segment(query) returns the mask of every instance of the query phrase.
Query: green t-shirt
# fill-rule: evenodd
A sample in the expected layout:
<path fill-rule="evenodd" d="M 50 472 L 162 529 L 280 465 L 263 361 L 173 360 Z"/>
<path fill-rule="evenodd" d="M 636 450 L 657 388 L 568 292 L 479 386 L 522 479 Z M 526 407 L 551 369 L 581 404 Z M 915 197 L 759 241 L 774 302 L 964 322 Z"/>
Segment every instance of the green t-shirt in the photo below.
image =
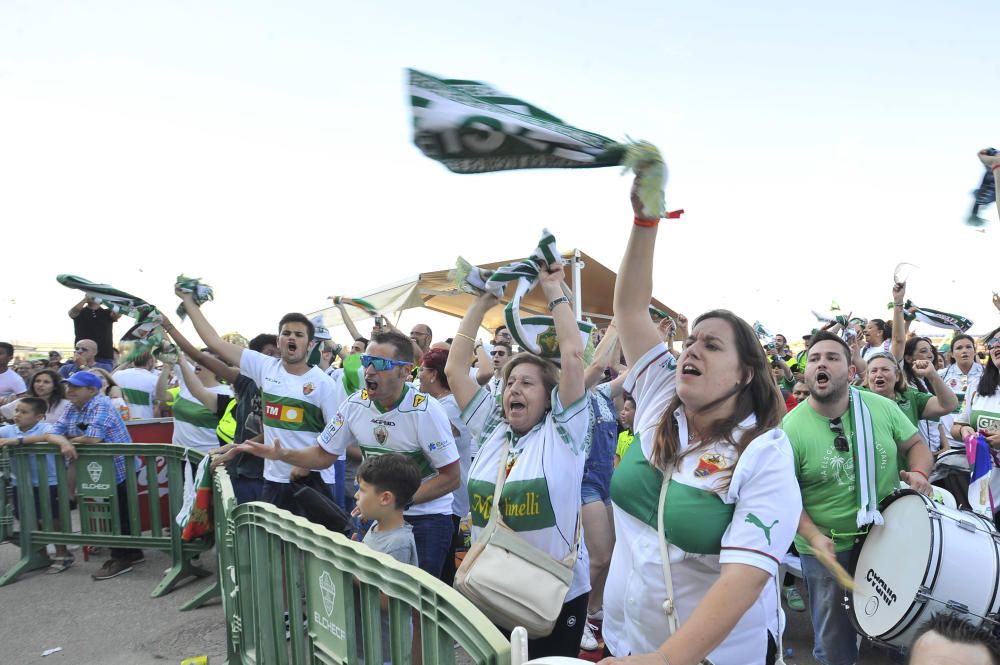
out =
<path fill-rule="evenodd" d="M 856 524 L 858 501 L 853 455 L 855 444 L 854 422 L 849 409 L 842 417 L 844 432 L 850 446 L 849 452 L 837 452 L 834 447 L 835 434 L 830 430 L 830 420 L 818 414 L 808 402 L 803 402 L 784 417 L 782 427 L 791 441 L 797 479 L 801 490 L 804 508 L 823 534 L 830 536 L 833 529 L 839 534 L 852 534 L 858 531 Z M 894 402 L 873 393 L 863 391 L 860 396 L 871 412 L 875 442 L 875 466 L 877 497 L 879 502 L 900 486 L 897 458 L 897 445 L 911 438 L 918 431 Z M 850 550 L 854 543 L 853 534 L 834 538 L 836 551 Z M 813 552 L 804 539 L 796 535 L 795 544 L 800 553 L 809 554 Z"/>

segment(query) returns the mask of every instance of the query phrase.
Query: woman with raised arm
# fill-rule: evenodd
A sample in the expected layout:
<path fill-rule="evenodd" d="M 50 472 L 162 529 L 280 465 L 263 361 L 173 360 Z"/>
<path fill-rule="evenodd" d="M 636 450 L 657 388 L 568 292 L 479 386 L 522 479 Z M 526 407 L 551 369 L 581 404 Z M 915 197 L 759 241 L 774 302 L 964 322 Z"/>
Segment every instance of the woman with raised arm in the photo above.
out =
<path fill-rule="evenodd" d="M 694 665 L 709 657 L 716 665 L 763 664 L 773 662 L 777 638 L 779 601 L 774 579 L 798 525 L 802 505 L 789 441 L 779 427 L 786 408 L 770 375 L 767 358 L 750 325 L 729 311 L 713 310 L 696 318 L 677 361 L 668 350 L 647 311 L 652 293 L 653 258 L 658 220 L 647 217 L 637 195 L 638 178 L 632 192 L 635 221 L 616 283 L 613 308 L 629 372 L 625 388 L 636 400 L 635 439 L 614 473 L 611 492 L 617 538 L 605 591 L 603 632 L 609 657 L 603 663 L 623 661 L 656 665 Z"/>
<path fill-rule="evenodd" d="M 479 537 L 488 521 L 500 465 L 504 464 L 506 475 L 499 502 L 505 524 L 527 542 L 561 561 L 575 548 L 583 471 L 587 453 L 590 407 L 584 386 L 583 345 L 573 310 L 561 289 L 563 270 L 561 265 L 541 266 L 538 287 L 544 291 L 555 324 L 561 367 L 530 353 L 519 353 L 504 366 L 501 400 L 469 375 L 475 336 L 487 311 L 499 301 L 490 294 L 480 295 L 466 312 L 449 352 L 445 374 L 463 417 L 479 447 L 468 480 L 473 540 Z M 575 657 L 579 652 L 590 588 L 588 561 L 581 546 L 561 612 L 550 635 L 528 641 L 530 657 L 557 656 Z"/>

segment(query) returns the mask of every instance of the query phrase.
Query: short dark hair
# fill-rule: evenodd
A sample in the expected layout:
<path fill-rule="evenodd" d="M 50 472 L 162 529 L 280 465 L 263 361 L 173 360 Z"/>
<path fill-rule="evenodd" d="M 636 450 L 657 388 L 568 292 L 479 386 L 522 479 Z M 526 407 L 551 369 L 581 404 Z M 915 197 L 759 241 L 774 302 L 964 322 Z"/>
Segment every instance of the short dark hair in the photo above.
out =
<path fill-rule="evenodd" d="M 308 339 L 311 341 L 314 337 L 315 333 L 314 325 L 304 314 L 296 312 L 285 314 L 279 322 L 279 334 L 283 326 L 289 323 L 300 323 L 306 325 Z"/>
<path fill-rule="evenodd" d="M 813 334 L 810 338 L 807 344 L 807 358 L 808 353 L 815 344 L 824 341 L 833 341 L 838 343 L 844 351 L 848 366 L 852 365 L 852 352 L 846 342 L 839 336 L 829 332 L 821 330 Z"/>
<path fill-rule="evenodd" d="M 13 345 L 7 342 L 0 342 L 0 348 L 6 351 L 8 355 L 13 356 L 14 354 L 14 349 Z"/>
<path fill-rule="evenodd" d="M 414 362 L 413 342 L 410 338 L 394 331 L 389 331 L 375 335 L 371 341 L 377 344 L 387 344 L 393 346 L 395 350 L 394 359 L 405 362 L 412 363 Z"/>
<path fill-rule="evenodd" d="M 277 346 L 277 335 L 262 333 L 253 338 L 249 343 L 249 349 L 260 353 L 267 345 Z"/>
<path fill-rule="evenodd" d="M 401 509 L 409 504 L 422 482 L 420 467 L 413 459 L 405 455 L 397 453 L 368 456 L 356 471 L 356 478 L 371 485 L 379 492 L 388 491 L 393 495 L 396 508 Z"/>
<path fill-rule="evenodd" d="M 892 323 L 878 318 L 868 320 L 870 324 L 874 324 L 881 332 L 883 336 L 883 339 L 890 339 L 892 335 Z"/>
<path fill-rule="evenodd" d="M 47 412 L 48 405 L 46 403 L 42 398 L 37 397 L 27 396 L 19 400 L 20 403 L 31 408 L 36 415 L 44 416 Z"/>
<path fill-rule="evenodd" d="M 928 620 L 922 624 L 915 634 L 912 645 L 929 632 L 934 632 L 949 641 L 970 645 L 981 645 L 986 648 L 994 665 L 1000 665 L 1000 641 L 986 625 L 977 626 L 964 619 L 959 615 L 948 612 L 941 612 L 935 614 Z M 907 663 L 911 662 L 914 651 L 911 645 Z"/>
<path fill-rule="evenodd" d="M 494 337 L 498 334 L 500 330 L 506 330 L 509 328 L 505 325 L 501 325 L 497 327 L 496 327 L 494 331 Z"/>
<path fill-rule="evenodd" d="M 960 341 L 964 339 L 969 341 L 972 345 L 975 352 L 976 342 L 969 334 L 957 332 L 953 337 L 950 344 L 950 348 L 953 353 L 954 351 L 955 345 Z"/>
<path fill-rule="evenodd" d="M 369 339 L 362 336 L 358 336 L 354 341 L 357 341 L 362 342 L 365 347 L 370 343 Z"/>
<path fill-rule="evenodd" d="M 511 344 L 505 341 L 501 341 L 499 342 L 495 342 L 493 345 L 494 348 L 498 346 L 505 347 L 508 351 L 508 355 L 513 355 L 513 348 Z"/>

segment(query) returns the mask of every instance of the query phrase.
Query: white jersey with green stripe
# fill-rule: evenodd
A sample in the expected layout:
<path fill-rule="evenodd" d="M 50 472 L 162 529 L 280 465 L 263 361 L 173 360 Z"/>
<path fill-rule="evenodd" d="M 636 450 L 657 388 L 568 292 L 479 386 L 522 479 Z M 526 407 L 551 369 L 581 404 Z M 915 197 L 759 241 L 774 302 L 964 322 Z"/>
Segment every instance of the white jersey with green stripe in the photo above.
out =
<path fill-rule="evenodd" d="M 318 439 L 318 444 L 328 452 L 340 456 L 351 444 L 358 444 L 364 456 L 391 453 L 400 453 L 410 456 L 420 467 L 424 482 L 438 475 L 437 470 L 460 460 L 447 414 L 437 400 L 405 384 L 399 400 L 392 409 L 384 410 L 363 389 L 350 395 L 342 405 L 334 420 L 329 423 Z M 441 514 L 452 515 L 452 494 L 446 495 L 415 505 L 404 512 L 409 516 Z"/>
<path fill-rule="evenodd" d="M 240 360 L 240 372 L 254 381 L 261 389 L 261 400 L 265 443 L 272 446 L 275 438 L 279 438 L 283 447 L 291 449 L 303 449 L 316 445 L 316 439 L 327 423 L 334 420 L 339 403 L 337 384 L 318 367 L 313 367 L 301 375 L 294 375 L 284 369 L 281 360 L 250 350 L 243 350 Z M 264 479 L 274 482 L 288 483 L 292 465 L 274 460 L 265 460 Z M 324 482 L 332 483 L 333 466 L 322 471 Z"/>
<path fill-rule="evenodd" d="M 558 560 L 566 559 L 574 543 L 581 500 L 581 485 L 590 443 L 591 402 L 585 394 L 573 404 L 562 406 L 557 387 L 551 393 L 552 408 L 536 426 L 522 436 L 515 436 L 504 419 L 501 406 L 486 386 L 481 386 L 461 413 L 480 449 L 469 472 L 468 488 L 473 540 L 477 539 L 488 522 L 494 502 L 495 487 L 501 462 L 507 474 L 498 503 L 505 524 L 527 542 Z M 571 600 L 590 590 L 589 557 L 582 537 L 574 564 L 573 578 L 564 600 Z M 506 458 L 501 460 L 504 442 L 511 439 Z"/>
<path fill-rule="evenodd" d="M 157 381 L 157 375 L 147 369 L 134 367 L 116 371 L 112 377 L 122 391 L 122 395 L 129 408 L 130 420 L 145 419 L 150 419 L 154 417 L 153 398 Z"/>
<path fill-rule="evenodd" d="M 687 455 L 689 433 L 683 405 L 672 413 L 677 422 L 681 459 L 669 482 L 663 521 L 679 623 L 684 624 L 721 573 L 721 564 L 733 563 L 758 567 L 774 577 L 794 536 L 802 509 L 791 446 L 785 433 L 776 427 L 758 436 L 738 455 L 732 444 L 715 442 Z M 669 635 L 669 625 L 661 606 L 666 594 L 657 526 L 659 493 L 664 474 L 650 463 L 658 427 L 675 394 L 676 361 L 663 344 L 657 344 L 634 364 L 623 388 L 636 399 L 635 439 L 613 474 L 611 489 L 616 541 L 605 589 L 603 635 L 610 651 L 617 654 L 653 652 Z M 733 665 L 761 661 L 767 647 L 767 631 L 778 629 L 777 600 L 764 595 L 777 593 L 770 581 L 725 639 L 708 657 L 718 665 Z M 741 432 L 754 426 L 756 419 L 751 413 L 732 434 L 738 441 Z M 761 654 L 761 660 L 748 660 L 747 654 Z"/>
<path fill-rule="evenodd" d="M 204 452 L 218 447 L 219 443 L 216 431 L 220 418 L 213 411 L 208 409 L 192 394 L 184 382 L 182 373 L 177 370 L 179 392 L 172 407 L 174 416 L 173 441 L 174 445 L 183 445 Z M 231 386 L 220 384 L 216 386 L 205 388 L 210 392 L 219 395 L 233 396 Z"/>

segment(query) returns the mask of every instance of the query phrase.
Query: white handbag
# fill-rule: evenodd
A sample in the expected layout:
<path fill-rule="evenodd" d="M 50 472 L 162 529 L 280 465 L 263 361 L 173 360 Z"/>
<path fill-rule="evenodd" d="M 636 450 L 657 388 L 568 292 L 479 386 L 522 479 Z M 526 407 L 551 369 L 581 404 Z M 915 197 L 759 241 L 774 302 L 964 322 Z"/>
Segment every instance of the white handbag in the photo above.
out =
<path fill-rule="evenodd" d="M 466 597 L 495 624 L 508 630 L 522 625 L 533 640 L 550 634 L 561 611 L 572 580 L 581 535 L 581 514 L 579 509 L 574 543 L 563 560 L 556 560 L 546 552 L 528 543 L 504 523 L 498 503 L 506 477 L 505 472 L 509 440 L 502 450 L 490 516 L 483 532 L 467 553 L 455 576 L 454 587 Z"/>

